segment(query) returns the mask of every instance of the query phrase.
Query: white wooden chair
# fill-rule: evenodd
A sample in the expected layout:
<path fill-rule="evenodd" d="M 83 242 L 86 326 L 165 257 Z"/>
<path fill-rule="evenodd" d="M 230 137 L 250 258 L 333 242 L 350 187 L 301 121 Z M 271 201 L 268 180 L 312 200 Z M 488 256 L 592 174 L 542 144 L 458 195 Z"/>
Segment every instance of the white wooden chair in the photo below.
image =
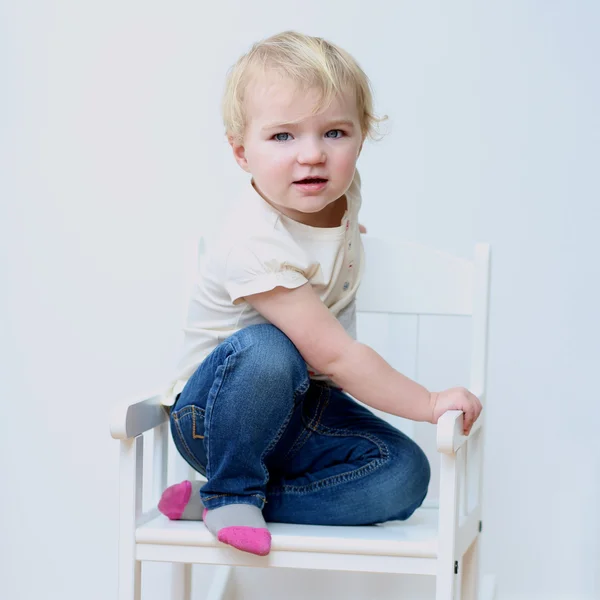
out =
<path fill-rule="evenodd" d="M 119 600 L 141 600 L 141 561 L 173 562 L 172 600 L 191 600 L 191 564 L 219 565 L 208 597 L 213 600 L 223 599 L 230 575 L 234 566 L 273 567 L 429 575 L 436 577 L 436 600 L 481 600 L 484 595 L 479 584 L 478 554 L 480 533 L 482 528 L 481 493 L 484 412 L 467 438 L 462 435 L 462 411 L 450 411 L 444 414 L 437 425 L 423 424 L 420 430 L 434 434 L 436 441 L 429 446 L 433 474 L 430 493 L 423 506 L 407 521 L 364 527 L 338 527 L 271 524 L 272 550 L 268 556 L 260 557 L 241 552 L 216 541 L 201 522 L 169 521 L 154 508 L 160 495 L 168 484 L 190 477 L 189 469 L 177 454 L 169 438 L 168 421 L 161 393 L 148 398 L 131 400 L 116 408 L 111 425 L 111 435 L 120 440 L 120 497 Z M 485 403 L 485 388 L 489 279 L 489 246 L 476 244 L 473 260 L 456 257 L 414 243 L 402 243 L 363 236 L 366 256 L 365 275 L 358 294 L 359 338 L 367 343 L 373 332 L 361 322 L 365 313 L 381 313 L 411 316 L 417 341 L 422 315 L 471 316 L 470 381 L 450 383 L 465 385 Z M 142 511 L 142 495 L 150 475 L 153 479 L 154 498 L 149 511 Z M 152 441 L 153 463 L 144 467 L 144 438 Z M 415 433 L 414 424 L 385 415 L 410 435 Z M 388 340 L 393 329 L 384 325 Z M 490 588 L 485 594 L 487 600 L 494 594 Z"/>

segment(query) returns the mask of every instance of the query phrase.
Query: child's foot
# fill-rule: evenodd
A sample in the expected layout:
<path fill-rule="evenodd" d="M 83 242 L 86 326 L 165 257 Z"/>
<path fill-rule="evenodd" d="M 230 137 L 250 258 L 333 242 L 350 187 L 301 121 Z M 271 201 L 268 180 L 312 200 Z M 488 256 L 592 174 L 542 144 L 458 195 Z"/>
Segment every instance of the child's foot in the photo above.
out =
<path fill-rule="evenodd" d="M 254 505 L 242 504 L 231 504 L 211 510 L 204 509 L 199 491 L 204 482 L 192 481 L 184 481 L 178 484 L 171 486 L 164 492 L 158 505 L 159 511 L 172 520 L 204 520 L 206 526 L 213 535 L 220 541 L 243 551 L 262 556 L 266 555 L 270 552 L 271 542 L 271 536 L 268 530 L 260 509 Z"/>
<path fill-rule="evenodd" d="M 164 491 L 158 504 L 159 511 L 172 520 L 202 520 L 202 515 L 204 508 L 199 492 L 203 482 L 186 480 L 178 484 L 173 485 L 169 487 Z"/>
<path fill-rule="evenodd" d="M 253 505 L 243 504 L 231 504 L 211 510 L 204 510 L 203 519 L 208 529 L 220 541 L 247 552 L 262 556 L 269 554 L 271 546 L 271 535 L 264 520 L 261 509 Z"/>

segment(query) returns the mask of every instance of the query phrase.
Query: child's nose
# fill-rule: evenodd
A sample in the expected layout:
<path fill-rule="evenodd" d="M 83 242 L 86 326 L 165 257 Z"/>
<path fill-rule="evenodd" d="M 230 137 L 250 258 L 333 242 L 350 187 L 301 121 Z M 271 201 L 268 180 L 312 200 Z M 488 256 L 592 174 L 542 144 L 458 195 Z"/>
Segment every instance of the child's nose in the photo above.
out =
<path fill-rule="evenodd" d="M 317 164 L 325 162 L 326 156 L 324 149 L 318 142 L 306 141 L 300 148 L 298 155 L 298 162 L 302 164 Z"/>

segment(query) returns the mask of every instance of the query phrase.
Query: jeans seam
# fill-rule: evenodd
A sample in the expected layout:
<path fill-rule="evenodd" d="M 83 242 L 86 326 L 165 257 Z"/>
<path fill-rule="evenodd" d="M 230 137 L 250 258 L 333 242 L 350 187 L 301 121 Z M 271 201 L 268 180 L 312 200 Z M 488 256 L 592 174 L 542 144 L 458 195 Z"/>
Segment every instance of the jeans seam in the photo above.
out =
<path fill-rule="evenodd" d="M 236 496 L 236 494 L 217 494 L 209 497 L 203 498 L 205 497 L 202 498 L 203 502 L 209 501 L 214 499 L 226 497 Z M 264 504 L 267 502 L 266 498 L 263 496 L 259 494 L 251 494 L 250 496 L 259 498 L 263 503 Z"/>
<path fill-rule="evenodd" d="M 300 450 L 308 440 L 310 436 L 309 430 L 305 428 L 301 433 L 285 455 L 282 460 L 285 462 L 286 460 L 290 460 L 297 455 Z"/>
<path fill-rule="evenodd" d="M 194 404 L 190 404 L 172 413 L 175 417 L 179 419 L 184 416 L 191 412 L 193 413 L 200 412 L 203 416 L 206 411 L 202 408 Z"/>
<path fill-rule="evenodd" d="M 198 435 L 196 433 L 196 410 L 192 410 L 192 435 L 193 439 L 204 439 L 205 437 L 206 436 Z"/>
<path fill-rule="evenodd" d="M 207 507 L 207 510 L 213 510 L 220 507 L 238 504 L 257 506 L 254 502 L 248 502 L 248 500 L 256 496 L 261 504 L 258 507 L 262 512 L 267 502 L 266 498 L 262 498 L 261 496 L 254 494 L 250 496 L 237 496 L 233 495 L 216 495 L 209 498 L 202 498 L 204 504 L 215 501 L 217 502 L 217 506 Z M 233 498 L 235 501 L 224 501 L 223 498 Z"/>
<path fill-rule="evenodd" d="M 215 391 L 214 396 L 211 406 L 209 422 L 205 424 L 205 442 L 207 459 L 206 476 L 209 481 L 211 477 L 210 458 L 210 434 L 207 438 L 206 435 L 210 430 L 214 406 L 217 400 L 222 387 L 229 372 L 230 366 L 230 358 L 233 354 L 229 354 L 223 363 L 223 373 L 217 390 Z M 236 350 L 233 344 L 228 339 L 224 344 L 234 351 Z M 207 403 L 207 409 L 208 407 L 208 401 Z"/>
<path fill-rule="evenodd" d="M 359 432 L 351 430 L 330 428 L 326 426 L 321 426 L 316 432 L 333 437 L 338 437 L 348 435 L 360 437 L 367 439 L 376 445 L 382 455 L 381 458 L 386 460 L 389 456 L 389 451 L 387 445 L 372 434 L 364 432 Z"/>
<path fill-rule="evenodd" d="M 374 459 L 365 465 L 351 471 L 337 475 L 333 475 L 324 479 L 302 486 L 286 485 L 270 489 L 269 494 L 277 495 L 286 492 L 293 492 L 299 494 L 309 493 L 326 487 L 330 487 L 355 480 L 376 470 L 385 464 L 389 459 L 389 451 L 386 445 L 374 436 L 370 434 L 362 432 L 358 433 L 354 431 L 323 428 L 317 432 L 327 435 L 337 437 L 346 436 L 350 435 L 354 437 L 363 437 L 374 443 L 379 449 L 382 456 Z"/>
<path fill-rule="evenodd" d="M 300 391 L 301 388 L 299 388 L 294 394 L 294 400 L 286 417 L 276 434 L 267 447 L 260 456 L 260 461 L 264 476 L 264 485 L 268 485 L 269 476 L 269 472 L 265 463 L 265 459 L 267 455 L 276 445 L 281 438 L 291 419 L 295 409 L 295 400 Z"/>
<path fill-rule="evenodd" d="M 188 457 L 191 457 L 191 461 L 196 465 L 193 467 L 201 473 L 206 470 L 197 468 L 202 466 L 200 464 L 196 459 L 194 454 L 189 447 L 182 432 L 180 424 L 180 417 L 185 415 L 191 411 L 194 415 L 194 408 L 198 408 L 193 405 L 189 405 L 190 411 L 187 406 L 175 413 L 172 413 L 173 422 L 177 431 L 178 436 L 179 440 L 185 449 L 188 454 Z M 189 464 L 190 461 L 186 459 Z M 184 415 L 180 414 L 184 412 Z"/>
<path fill-rule="evenodd" d="M 301 395 L 306 393 L 310 386 L 310 379 L 307 374 L 305 380 L 294 392 L 292 405 L 288 414 L 276 434 L 267 447 L 263 452 L 260 457 L 261 466 L 265 475 L 264 482 L 267 486 L 269 477 L 269 472 L 265 463 L 265 457 L 276 445 L 281 438 L 292 417 L 296 404 L 296 399 Z"/>
<path fill-rule="evenodd" d="M 306 426 L 313 431 L 317 431 L 325 410 L 329 403 L 330 399 L 330 395 L 328 394 L 324 402 L 321 403 L 321 398 L 323 394 L 323 390 L 322 389 L 319 398 L 319 402 L 316 409 L 315 416 L 311 422 Z M 312 426 L 316 418 L 317 420 L 316 425 Z"/>
<path fill-rule="evenodd" d="M 329 405 L 330 397 L 328 396 L 324 403 L 322 400 L 323 392 L 324 388 L 321 388 L 319 392 L 319 397 L 314 417 L 307 424 L 302 417 L 302 421 L 305 425 L 302 432 L 291 447 L 282 460 L 289 460 L 295 456 L 306 443 L 315 429 L 311 425 L 318 417 L 318 423 L 320 421 L 325 409 Z"/>

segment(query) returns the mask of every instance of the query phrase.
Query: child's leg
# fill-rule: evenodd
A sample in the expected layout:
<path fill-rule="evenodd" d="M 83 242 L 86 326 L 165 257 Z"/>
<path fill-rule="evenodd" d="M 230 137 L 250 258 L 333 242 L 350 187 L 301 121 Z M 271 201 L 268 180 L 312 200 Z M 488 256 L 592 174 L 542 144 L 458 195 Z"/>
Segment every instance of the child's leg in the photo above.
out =
<path fill-rule="evenodd" d="M 261 512 L 265 502 L 268 473 L 264 460 L 277 443 L 285 430 L 295 406 L 310 384 L 305 362 L 291 342 L 280 330 L 270 324 L 248 327 L 227 339 L 203 362 L 187 384 L 171 413 L 171 424 L 175 445 L 188 463 L 208 478 L 198 494 L 187 483 L 168 490 L 168 497 L 161 500 L 164 513 L 183 517 L 191 497 L 199 507 L 196 496 L 201 498 L 206 526 L 221 540 L 244 550 L 259 554 L 269 553 L 270 537 Z"/>
<path fill-rule="evenodd" d="M 330 525 L 363 525 L 408 518 L 422 504 L 427 492 L 430 476 L 429 462 L 421 449 L 409 438 L 339 390 L 313 383 L 276 450 L 267 461 L 271 474 L 264 514 L 267 521 Z"/>

